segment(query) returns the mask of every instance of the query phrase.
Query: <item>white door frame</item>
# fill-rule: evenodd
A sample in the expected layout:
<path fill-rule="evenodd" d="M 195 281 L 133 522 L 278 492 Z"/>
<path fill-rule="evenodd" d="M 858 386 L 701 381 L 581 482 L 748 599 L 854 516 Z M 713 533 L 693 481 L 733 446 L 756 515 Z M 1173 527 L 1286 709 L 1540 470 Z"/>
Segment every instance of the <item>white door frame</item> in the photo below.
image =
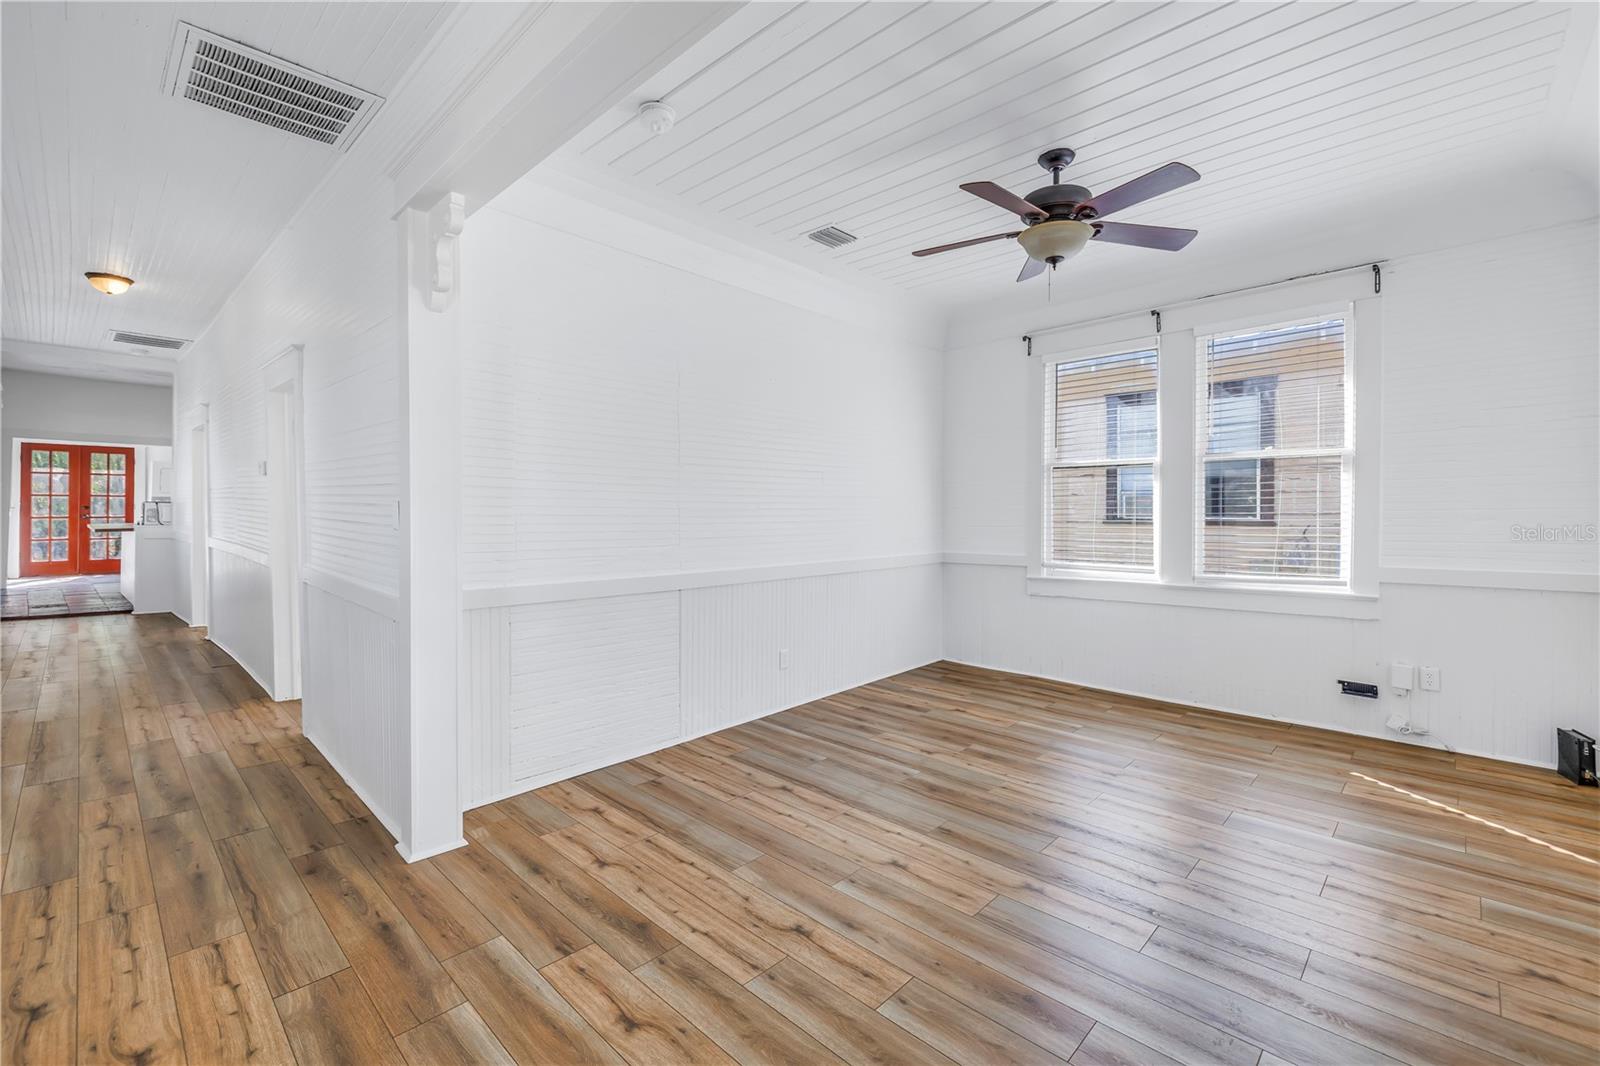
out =
<path fill-rule="evenodd" d="M 209 421 L 208 406 L 203 403 L 193 407 L 181 427 L 189 436 L 190 488 L 189 522 L 191 535 L 189 624 L 193 627 L 206 627 L 209 623 L 210 607 L 209 524 Z"/>
<path fill-rule="evenodd" d="M 269 520 L 269 563 L 271 586 L 274 663 L 272 681 L 272 697 L 279 701 L 299 698 L 301 693 L 303 634 L 302 544 L 303 538 L 303 430 L 302 385 L 303 347 L 292 344 L 266 366 L 262 379 L 266 411 Z"/>

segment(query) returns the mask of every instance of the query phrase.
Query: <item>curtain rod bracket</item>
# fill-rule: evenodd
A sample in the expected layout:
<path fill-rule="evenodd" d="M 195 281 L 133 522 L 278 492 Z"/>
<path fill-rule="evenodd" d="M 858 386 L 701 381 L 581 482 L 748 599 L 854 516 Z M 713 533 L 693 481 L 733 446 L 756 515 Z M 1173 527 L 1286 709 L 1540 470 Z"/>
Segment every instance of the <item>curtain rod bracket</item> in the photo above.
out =
<path fill-rule="evenodd" d="M 1162 331 L 1162 318 L 1160 310 L 1152 310 L 1148 313 L 1154 318 L 1155 332 L 1159 335 Z"/>
<path fill-rule="evenodd" d="M 1024 335 L 1023 339 L 1025 343 L 1025 357 L 1031 358 L 1033 354 L 1033 339 L 1031 335 Z"/>
<path fill-rule="evenodd" d="M 1381 269 L 1379 264 L 1374 263 L 1371 267 L 1373 278 L 1374 294 L 1380 294 L 1382 282 Z"/>

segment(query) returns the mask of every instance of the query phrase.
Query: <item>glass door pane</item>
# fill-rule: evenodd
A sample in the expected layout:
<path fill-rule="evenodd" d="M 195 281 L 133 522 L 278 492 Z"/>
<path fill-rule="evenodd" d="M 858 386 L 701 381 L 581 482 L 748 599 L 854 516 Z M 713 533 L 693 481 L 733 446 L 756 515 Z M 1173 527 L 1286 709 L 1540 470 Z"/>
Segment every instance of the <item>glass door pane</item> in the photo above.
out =
<path fill-rule="evenodd" d="M 26 549 L 21 555 L 19 572 L 24 576 L 42 576 L 75 573 L 70 515 L 75 467 L 73 448 L 24 444 L 21 467 L 27 484 L 28 516 Z"/>

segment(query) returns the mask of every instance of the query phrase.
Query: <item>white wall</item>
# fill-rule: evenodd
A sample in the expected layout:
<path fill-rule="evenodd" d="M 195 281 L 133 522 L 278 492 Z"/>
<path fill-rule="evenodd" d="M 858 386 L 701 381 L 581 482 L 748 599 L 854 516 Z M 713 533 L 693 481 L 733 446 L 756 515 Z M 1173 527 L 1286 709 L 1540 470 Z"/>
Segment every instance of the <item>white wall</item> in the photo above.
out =
<path fill-rule="evenodd" d="M 936 337 L 917 331 L 912 318 L 750 253 L 737 256 L 649 225 L 607 223 L 602 209 L 527 180 L 471 219 L 463 238 L 461 571 L 465 604 L 462 773 L 467 806 L 648 750 L 939 658 L 940 360 Z"/>
<path fill-rule="evenodd" d="M 405 717 L 389 700 L 397 685 L 355 691 L 345 680 L 380 662 L 393 664 L 398 643 L 400 553 L 395 517 L 405 448 L 399 417 L 396 275 L 401 256 L 399 226 L 387 217 L 392 203 L 385 185 L 360 166 L 342 168 L 271 247 L 179 364 L 175 387 L 179 426 L 175 450 L 180 573 L 188 573 L 190 551 L 208 551 L 212 577 L 207 623 L 210 635 L 259 680 L 273 676 L 273 640 L 268 502 L 265 367 L 292 345 L 303 345 L 303 581 L 318 592 L 315 609 L 304 610 L 303 714 L 306 731 L 356 785 L 392 829 L 399 825 L 406 799 Z M 191 413 L 204 404 L 209 430 L 210 544 L 191 544 Z"/>
<path fill-rule="evenodd" d="M 0 373 L 0 421 L 3 425 L 4 461 L 0 471 L 0 497 L 6 501 L 7 515 L 0 537 L 0 558 L 4 558 L 7 576 L 15 577 L 19 571 L 15 546 L 18 542 L 19 500 L 15 477 L 19 440 L 40 440 L 133 445 L 166 445 L 172 442 L 172 390 L 168 388 L 7 369 Z M 136 462 L 136 475 L 143 477 Z"/>
<path fill-rule="evenodd" d="M 945 376 L 945 656 L 951 659 L 1200 705 L 1380 736 L 1388 713 L 1399 709 L 1453 748 L 1497 757 L 1550 765 L 1557 726 L 1600 727 L 1596 648 L 1600 641 L 1600 547 L 1593 539 L 1529 540 L 1516 538 L 1512 526 L 1590 526 L 1600 521 L 1599 322 L 1596 301 L 1600 239 L 1593 220 L 1502 241 L 1401 258 L 1385 269 L 1383 304 L 1381 581 L 1377 619 L 1358 620 L 1028 595 L 1024 580 L 1025 520 L 1033 472 L 1025 457 L 1038 427 L 1026 408 L 1027 376 L 1037 365 L 1023 358 L 1019 330 L 962 338 L 947 352 Z M 1442 691 L 1368 701 L 1338 695 L 1336 678 L 1385 681 L 1391 660 L 1441 667 Z M 1052 325 L 1047 311 L 1024 326 Z M 1139 306 L 1139 293 L 1127 293 L 1123 306 Z"/>

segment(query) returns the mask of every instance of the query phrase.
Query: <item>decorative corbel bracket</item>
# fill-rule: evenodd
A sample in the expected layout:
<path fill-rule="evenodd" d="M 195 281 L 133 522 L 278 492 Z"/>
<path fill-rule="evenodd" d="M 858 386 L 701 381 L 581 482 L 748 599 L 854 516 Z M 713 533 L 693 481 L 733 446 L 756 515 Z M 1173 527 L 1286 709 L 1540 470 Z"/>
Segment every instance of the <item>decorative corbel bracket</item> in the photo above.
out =
<path fill-rule="evenodd" d="M 428 212 L 428 254 L 430 269 L 430 282 L 426 301 L 431 311 L 442 312 L 451 305 L 459 288 L 459 236 L 464 228 L 465 214 L 465 199 L 460 193 L 446 193 Z"/>

